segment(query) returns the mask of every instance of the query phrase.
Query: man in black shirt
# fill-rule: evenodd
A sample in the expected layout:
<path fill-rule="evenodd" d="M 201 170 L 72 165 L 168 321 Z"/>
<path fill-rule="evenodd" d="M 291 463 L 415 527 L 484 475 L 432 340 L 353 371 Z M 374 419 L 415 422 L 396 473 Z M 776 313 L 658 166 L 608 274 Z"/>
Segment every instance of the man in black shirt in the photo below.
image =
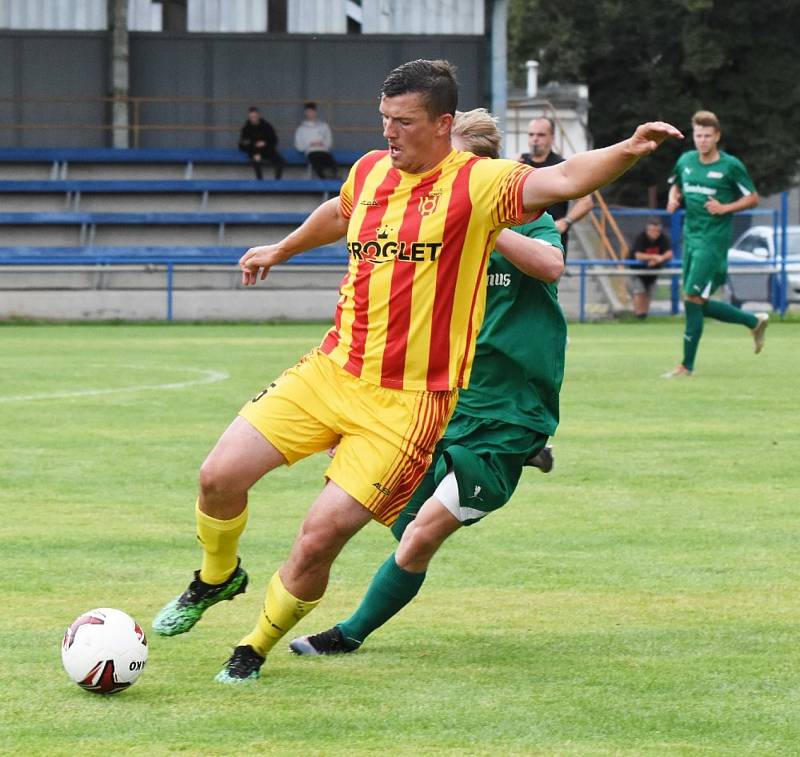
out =
<path fill-rule="evenodd" d="M 663 230 L 661 221 L 654 217 L 647 220 L 645 230 L 639 233 L 631 249 L 631 257 L 649 269 L 661 268 L 665 263 L 672 259 L 672 247 L 670 238 Z M 634 312 L 637 318 L 641 320 L 646 319 L 650 306 L 652 291 L 656 282 L 657 276 L 632 276 L 631 281 L 631 288 L 633 299 Z"/>
<path fill-rule="evenodd" d="M 272 125 L 261 117 L 257 107 L 249 107 L 248 118 L 240 132 L 239 149 L 249 155 L 257 180 L 263 179 L 262 164 L 266 161 L 274 166 L 275 179 L 279 180 L 283 174 L 284 160 L 277 150 L 278 137 Z"/>
<path fill-rule="evenodd" d="M 530 152 L 524 153 L 519 157 L 520 162 L 538 168 L 555 165 L 564 161 L 564 158 L 552 150 L 554 135 L 554 123 L 550 118 L 544 117 L 531 119 L 528 128 L 528 139 Z M 569 228 L 589 213 L 595 204 L 590 194 L 576 200 L 570 211 L 568 201 L 557 203 L 547 208 L 547 212 L 551 214 L 562 237 L 562 243 L 566 254 Z"/>

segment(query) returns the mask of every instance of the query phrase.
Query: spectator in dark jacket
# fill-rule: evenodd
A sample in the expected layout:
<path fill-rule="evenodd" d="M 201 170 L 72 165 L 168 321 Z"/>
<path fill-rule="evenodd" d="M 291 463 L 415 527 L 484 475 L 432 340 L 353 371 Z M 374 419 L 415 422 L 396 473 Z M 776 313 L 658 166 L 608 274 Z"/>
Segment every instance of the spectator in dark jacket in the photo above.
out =
<path fill-rule="evenodd" d="M 281 178 L 285 162 L 277 149 L 278 137 L 272 125 L 262 118 L 257 107 L 249 107 L 247 120 L 241 130 L 239 142 L 239 149 L 248 154 L 255 171 L 256 178 L 260 181 L 263 177 L 262 167 L 265 161 L 274 166 L 276 180 Z"/>

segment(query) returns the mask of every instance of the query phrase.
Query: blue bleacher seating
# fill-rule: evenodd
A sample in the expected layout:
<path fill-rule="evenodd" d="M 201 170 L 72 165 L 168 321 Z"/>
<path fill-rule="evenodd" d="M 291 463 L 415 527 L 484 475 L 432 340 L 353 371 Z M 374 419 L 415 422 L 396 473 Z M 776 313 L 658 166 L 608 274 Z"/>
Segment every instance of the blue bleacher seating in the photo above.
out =
<path fill-rule="evenodd" d="M 18 180 L 0 181 L 0 194 L 64 194 L 64 206 L 76 212 L 80 210 L 80 204 L 82 195 L 103 194 L 195 194 L 199 197 L 201 211 L 207 204 L 210 196 L 217 194 L 309 194 L 318 195 L 322 201 L 338 194 L 341 187 L 341 181 L 316 179 L 298 180 L 113 180 Z"/>
<path fill-rule="evenodd" d="M 163 149 L 136 148 L 132 149 L 110 148 L 0 148 L 0 163 L 42 163 L 51 165 L 51 178 L 65 178 L 70 163 L 141 164 L 181 164 L 185 166 L 185 178 L 191 179 L 194 166 L 198 164 L 235 165 L 249 164 L 248 155 L 236 149 L 213 149 L 191 148 Z M 360 156 L 361 152 L 346 150 L 334 150 L 333 154 L 339 166 L 351 166 Z M 287 149 L 279 151 L 288 165 L 307 166 L 305 155 L 293 149 Z"/>
<path fill-rule="evenodd" d="M 140 264 L 163 265 L 183 264 L 222 265 L 235 265 L 247 248 L 241 247 L 212 246 L 148 247 L 133 246 L 119 247 L 47 247 L 20 246 L 16 247 L 0 247 L 0 265 L 48 266 L 57 265 L 123 265 Z M 347 266 L 348 256 L 346 248 L 340 245 L 331 245 L 302 253 L 281 264 L 290 266 L 315 265 Z"/>
<path fill-rule="evenodd" d="M 0 181 L 0 192 L 9 194 L 20 193 L 73 193 L 77 192 L 92 193 L 161 193 L 222 192 L 239 193 L 244 192 L 267 193 L 323 193 L 338 192 L 341 186 L 341 181 L 327 179 L 291 180 L 120 180 L 18 180 Z"/>
<path fill-rule="evenodd" d="M 99 226 L 216 226 L 219 243 L 224 241 L 226 227 L 232 225 L 266 226 L 270 225 L 299 226 L 307 217 L 307 213 L 289 212 L 258 213 L 253 212 L 76 212 L 0 212 L 0 229 L 4 226 L 80 226 L 80 240 L 82 244 L 92 246 Z"/>
<path fill-rule="evenodd" d="M 308 214 L 291 212 L 269 213 L 245 212 L 137 212 L 133 213 L 125 212 L 0 212 L 0 225 L 224 225 L 228 224 L 249 225 L 300 225 Z"/>
<path fill-rule="evenodd" d="M 46 266 L 51 265 L 118 265 L 122 264 L 183 265 L 204 264 L 235 265 L 246 248 L 224 246 L 224 226 L 234 224 L 297 226 L 305 220 L 308 212 L 206 212 L 209 194 L 311 194 L 326 198 L 338 194 L 342 181 L 313 179 L 273 181 L 214 179 L 200 180 L 189 178 L 194 164 L 248 164 L 248 157 L 237 150 L 174 149 L 169 150 L 96 148 L 0 148 L 0 163 L 43 163 L 52 165 L 51 178 L 46 180 L 0 180 L 0 195 L 64 194 L 66 211 L 56 212 L 0 212 L 0 226 L 81 226 L 81 246 L 0 246 L 0 265 Z M 93 244 L 95 228 L 104 225 L 188 225 L 215 225 L 219 227 L 219 245 L 210 247 L 192 245 L 163 247 L 139 246 L 99 246 Z M 98 194 L 182 194 L 196 193 L 202 198 L 198 212 L 85 212 L 80 209 L 81 195 Z M 177 180 L 169 179 L 64 179 L 69 163 L 185 164 L 187 178 Z M 346 265 L 348 258 L 345 248 L 340 245 L 311 250 L 288 261 L 287 265 Z M 305 156 L 293 150 L 285 150 L 283 154 L 289 165 L 306 165 Z M 335 155 L 341 165 L 351 165 L 361 154 L 336 150 Z"/>

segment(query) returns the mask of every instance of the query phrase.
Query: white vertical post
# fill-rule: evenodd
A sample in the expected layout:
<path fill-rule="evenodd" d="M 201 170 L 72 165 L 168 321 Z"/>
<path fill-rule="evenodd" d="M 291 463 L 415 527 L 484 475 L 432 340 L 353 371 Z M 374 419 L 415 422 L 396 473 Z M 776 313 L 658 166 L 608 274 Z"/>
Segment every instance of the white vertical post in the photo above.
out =
<path fill-rule="evenodd" d="M 526 92 L 528 98 L 536 98 L 538 91 L 538 69 L 539 65 L 538 61 L 532 60 L 528 60 L 525 65 L 527 69 Z"/>

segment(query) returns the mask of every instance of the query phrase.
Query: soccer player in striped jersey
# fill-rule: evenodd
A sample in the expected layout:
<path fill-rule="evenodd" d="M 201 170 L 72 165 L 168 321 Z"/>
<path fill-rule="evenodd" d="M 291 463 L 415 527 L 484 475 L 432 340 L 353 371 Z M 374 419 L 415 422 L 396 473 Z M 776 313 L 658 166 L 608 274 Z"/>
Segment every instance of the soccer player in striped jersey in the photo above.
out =
<path fill-rule="evenodd" d="M 563 250 L 560 232 L 549 213 L 535 221 L 501 232 L 497 245 L 508 253 L 513 244 L 518 267 L 497 252 L 491 254 L 488 270 L 486 315 L 477 342 L 470 387 L 462 391 L 454 414 L 438 446 L 424 479 L 390 530 L 401 543 L 376 573 L 362 602 L 348 619 L 323 632 L 293 640 L 289 649 L 300 655 L 340 654 L 356 650 L 367 636 L 404 608 L 422 587 L 430 560 L 445 540 L 459 528 L 475 523 L 509 502 L 524 467 L 544 449 L 549 436 L 555 432 L 559 417 L 559 393 L 563 376 L 567 326 L 558 302 L 556 281 L 563 270 Z M 457 114 L 452 131 L 453 146 L 485 157 L 498 158 L 501 136 L 494 119 L 484 109 Z"/>
<path fill-rule="evenodd" d="M 416 60 L 395 68 L 384 81 L 379 108 L 389 149 L 366 154 L 352 168 L 337 201 L 324 203 L 296 230 L 276 244 L 250 248 L 239 261 L 245 286 L 264 278 L 270 268 L 303 251 L 346 238 L 350 261 L 341 289 L 334 324 L 321 344 L 246 403 L 201 466 L 196 514 L 197 535 L 202 548 L 202 565 L 185 591 L 162 608 L 152 624 L 158 634 L 170 636 L 190 630 L 208 607 L 243 592 L 248 579 L 237 558 L 238 541 L 246 525 L 249 488 L 272 470 L 338 444 L 338 452 L 326 471 L 327 483 L 310 508 L 287 559 L 269 581 L 263 610 L 254 629 L 242 639 L 216 680 L 232 684 L 257 678 L 268 650 L 322 599 L 333 561 L 350 538 L 372 519 L 390 527 L 420 482 L 457 401 L 458 388 L 468 385 L 477 334 L 483 320 L 487 261 L 501 230 L 556 201 L 585 195 L 621 175 L 666 138 L 682 136 L 676 128 L 661 121 L 640 125 L 630 138 L 609 147 L 575 155 L 557 166 L 536 170 L 509 160 L 490 160 L 452 149 L 449 137 L 459 94 L 452 68 L 446 61 Z"/>

